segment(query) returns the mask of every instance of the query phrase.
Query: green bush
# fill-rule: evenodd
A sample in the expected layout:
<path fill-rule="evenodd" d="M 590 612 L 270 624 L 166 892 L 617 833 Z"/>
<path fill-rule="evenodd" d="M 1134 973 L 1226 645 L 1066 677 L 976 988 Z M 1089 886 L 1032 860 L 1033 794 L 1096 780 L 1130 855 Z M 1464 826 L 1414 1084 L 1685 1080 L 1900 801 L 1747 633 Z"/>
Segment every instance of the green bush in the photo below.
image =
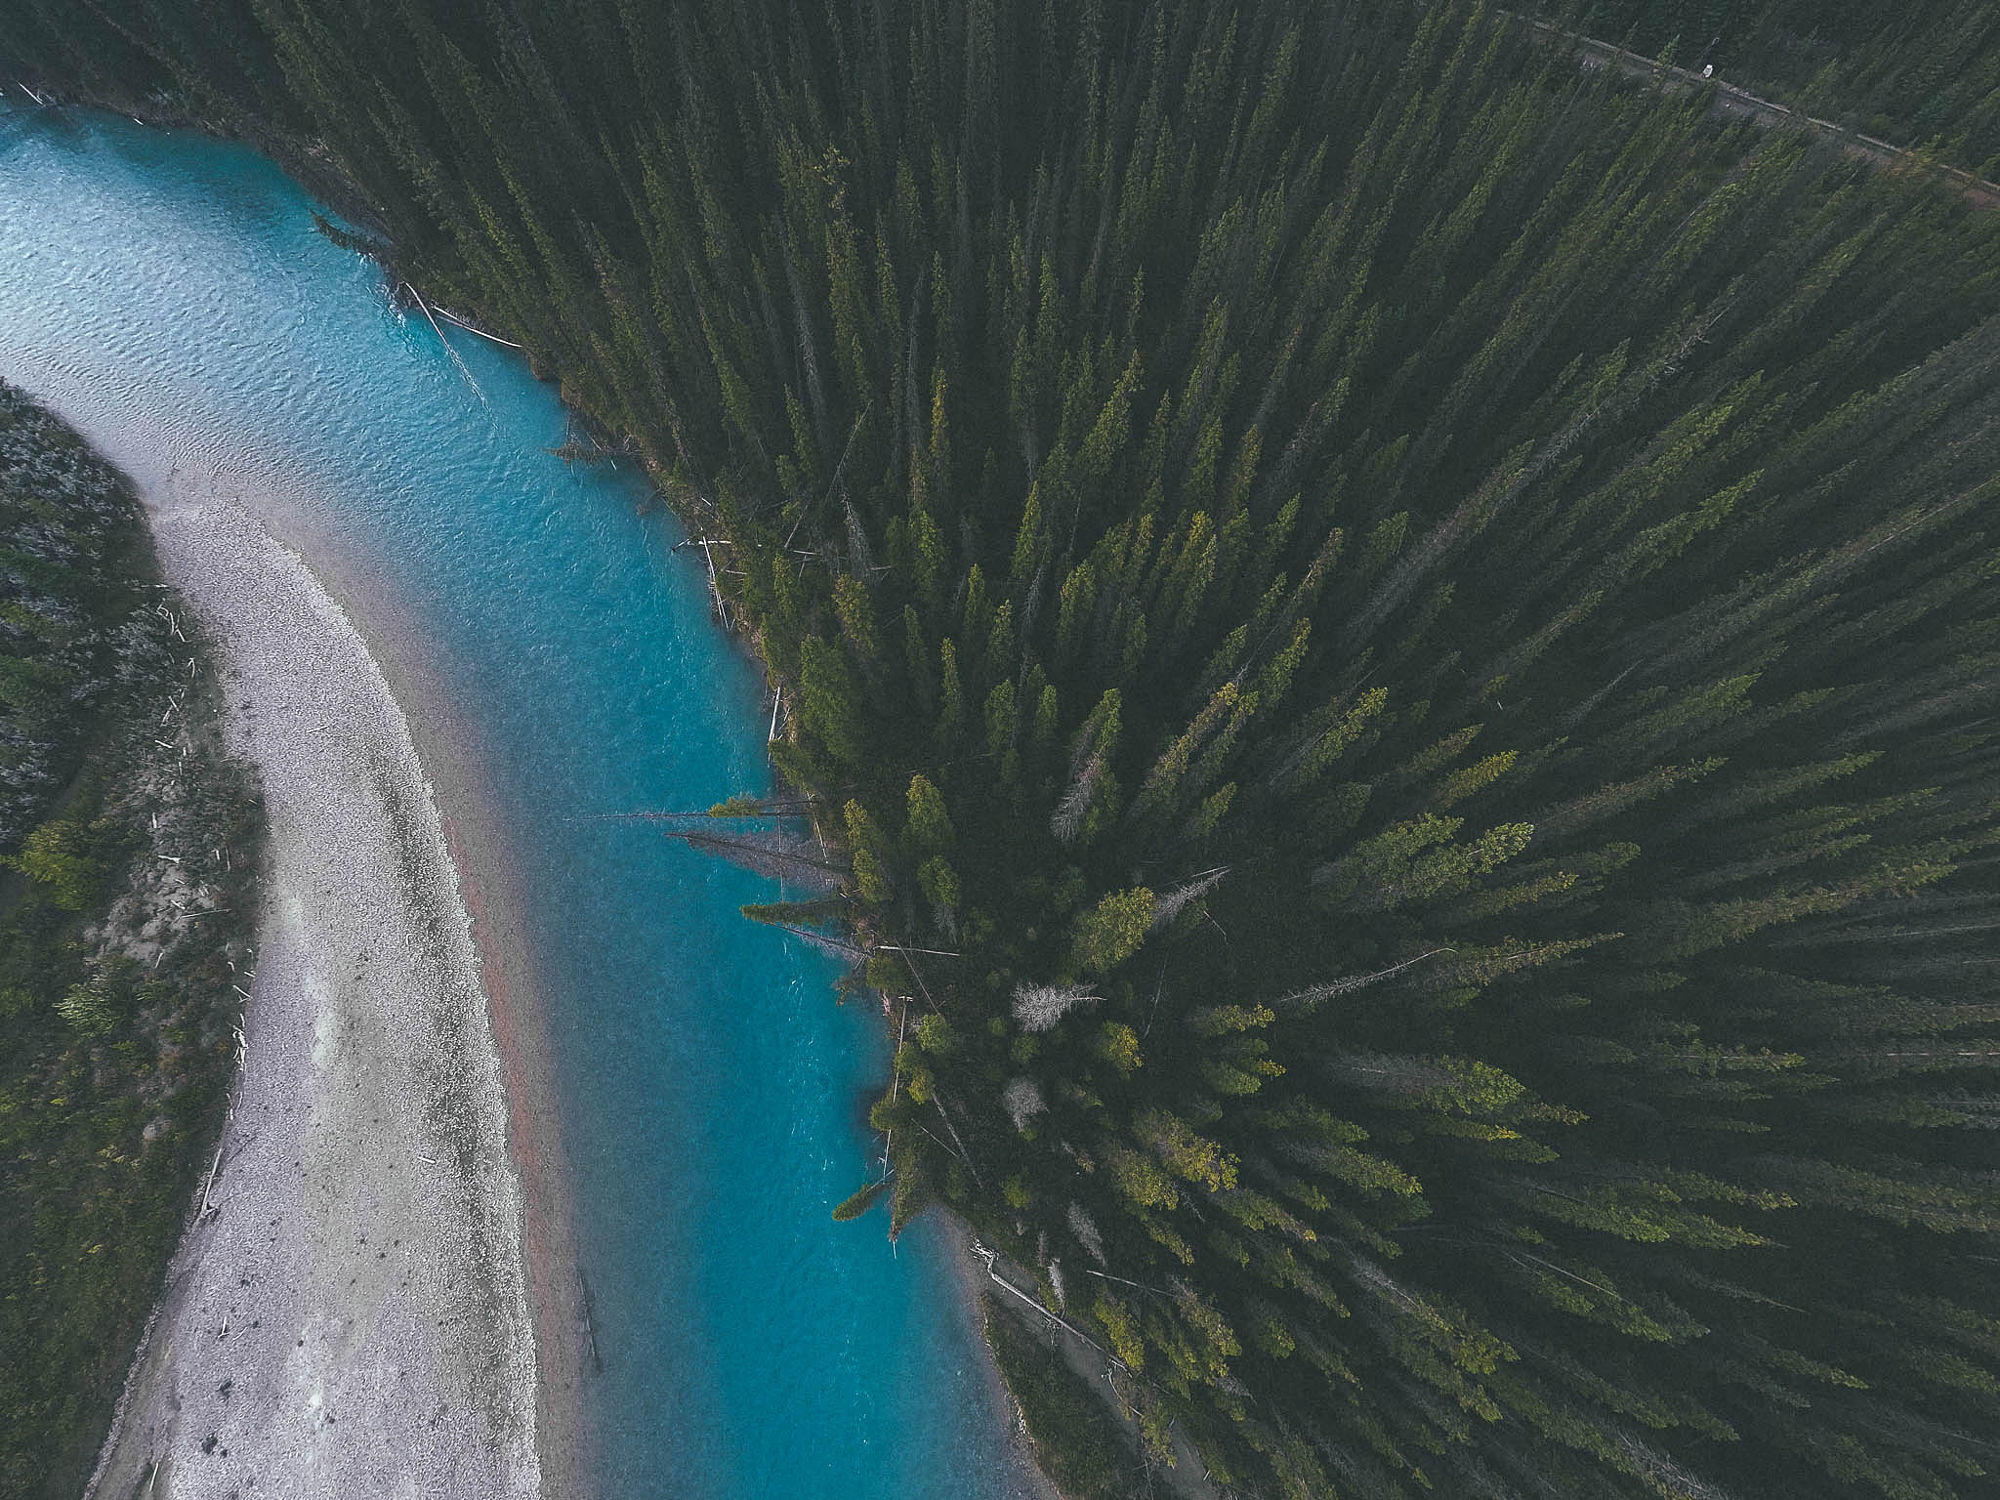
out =
<path fill-rule="evenodd" d="M 60 909 L 76 913 L 90 907 L 106 876 L 102 861 L 85 852 L 90 842 L 89 832 L 73 821 L 60 819 L 42 825 L 29 834 L 18 854 L 7 858 L 7 863 L 33 880 L 50 887 L 53 900 Z"/>

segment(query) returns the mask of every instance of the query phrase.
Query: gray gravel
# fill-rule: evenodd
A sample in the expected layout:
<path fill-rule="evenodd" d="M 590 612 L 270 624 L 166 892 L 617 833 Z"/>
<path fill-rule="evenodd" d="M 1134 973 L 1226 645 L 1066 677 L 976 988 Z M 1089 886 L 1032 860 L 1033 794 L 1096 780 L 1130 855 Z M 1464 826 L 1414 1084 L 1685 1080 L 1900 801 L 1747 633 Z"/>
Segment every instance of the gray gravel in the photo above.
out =
<path fill-rule="evenodd" d="M 207 1211 L 186 1233 L 88 1494 L 98 1497 L 506 1497 L 538 1493 L 536 1353 L 523 1267 L 521 1193 L 507 1154 L 505 1098 L 466 917 L 435 802 L 387 684 L 354 628 L 308 569 L 235 501 L 211 495 L 170 498 L 148 496 L 163 570 L 215 632 L 229 684 L 232 747 L 256 762 L 267 799 L 271 855 L 241 1077 Z"/>

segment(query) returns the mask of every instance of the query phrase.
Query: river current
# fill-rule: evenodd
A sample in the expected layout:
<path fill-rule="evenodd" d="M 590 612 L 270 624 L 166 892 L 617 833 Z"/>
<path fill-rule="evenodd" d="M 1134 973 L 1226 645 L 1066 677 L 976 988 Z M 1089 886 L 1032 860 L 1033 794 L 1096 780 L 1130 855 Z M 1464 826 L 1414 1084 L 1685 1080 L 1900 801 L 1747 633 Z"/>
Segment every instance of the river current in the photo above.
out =
<path fill-rule="evenodd" d="M 0 109 L 0 374 L 51 405 L 146 487 L 229 486 L 323 577 L 404 685 L 420 744 L 449 742 L 506 852 L 549 1042 L 579 1264 L 590 1282 L 602 1365 L 582 1389 L 593 1492 L 609 1496 L 999 1500 L 1031 1492 L 1006 1439 L 977 1336 L 957 1304 L 942 1226 L 921 1220 L 892 1254 L 881 1216 L 837 1226 L 828 1211 L 871 1171 L 862 1111 L 888 1065 L 879 1017 L 834 1003 L 830 963 L 737 913 L 777 888 L 610 814 L 697 807 L 770 786 L 764 743 L 771 705 L 759 673 L 710 621 L 701 556 L 632 474 L 566 464 L 546 451 L 566 438 L 562 408 L 511 352 L 397 309 L 378 267 L 319 235 L 304 191 L 247 150 L 101 115 Z"/>

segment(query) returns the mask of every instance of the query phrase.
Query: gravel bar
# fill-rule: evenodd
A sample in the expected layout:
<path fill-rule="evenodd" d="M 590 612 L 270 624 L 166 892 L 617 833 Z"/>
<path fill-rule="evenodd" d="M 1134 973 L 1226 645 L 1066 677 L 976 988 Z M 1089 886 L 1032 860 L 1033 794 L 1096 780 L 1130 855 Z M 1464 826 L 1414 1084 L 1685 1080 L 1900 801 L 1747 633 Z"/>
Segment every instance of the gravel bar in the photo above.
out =
<path fill-rule="evenodd" d="M 538 1494 L 535 1330 L 524 1271 L 522 1193 L 507 1151 L 507 1102 L 466 911 L 434 797 L 386 680 L 348 619 L 302 561 L 230 498 L 148 495 L 163 572 L 201 614 L 221 646 L 234 749 L 256 762 L 267 801 L 270 852 L 242 1070 L 208 1203 L 184 1236 L 88 1495 L 96 1497 L 506 1497 Z"/>

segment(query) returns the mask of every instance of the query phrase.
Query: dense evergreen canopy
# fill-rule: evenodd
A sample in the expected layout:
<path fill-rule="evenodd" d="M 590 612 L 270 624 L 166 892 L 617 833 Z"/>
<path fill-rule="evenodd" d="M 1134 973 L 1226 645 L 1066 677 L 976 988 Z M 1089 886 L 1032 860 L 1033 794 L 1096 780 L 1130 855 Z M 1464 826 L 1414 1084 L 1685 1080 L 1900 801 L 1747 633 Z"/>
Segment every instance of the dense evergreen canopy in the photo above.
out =
<path fill-rule="evenodd" d="M 121 653 L 127 650 L 145 574 L 133 557 L 142 534 L 130 495 L 104 478 L 102 465 L 80 440 L 4 383 L 0 385 L 0 857 L 17 852 L 22 839 L 75 774 L 106 702 L 116 695 Z"/>
<path fill-rule="evenodd" d="M 1175 1422 L 1219 1479 L 1263 1495 L 1981 1495 L 2000 1466 L 1996 943 L 2000 224 L 1935 187 L 1577 65 L 1500 11 L 1448 4 L 836 0 L 828 4 L 262 0 L 237 73 L 186 40 L 213 5 L 133 0 L 127 34 L 200 110 L 245 110 L 342 168 L 425 289 L 520 336 L 578 406 L 633 442 L 694 527 L 730 543 L 720 583 L 787 688 L 786 769 L 853 860 L 842 899 L 779 914 L 844 917 L 910 1032 L 876 1122 L 888 1135 L 895 1228 L 939 1194 L 966 1212 L 1144 1381 L 1154 1441 Z"/>

